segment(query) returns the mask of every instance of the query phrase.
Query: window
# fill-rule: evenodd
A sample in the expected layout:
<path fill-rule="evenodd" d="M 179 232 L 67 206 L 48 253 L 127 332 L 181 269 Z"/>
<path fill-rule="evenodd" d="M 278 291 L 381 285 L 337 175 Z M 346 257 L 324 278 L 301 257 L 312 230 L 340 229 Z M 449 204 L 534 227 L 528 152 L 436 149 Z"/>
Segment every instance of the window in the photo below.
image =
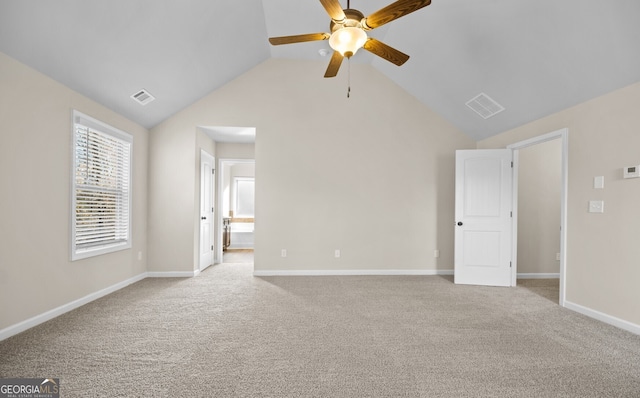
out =
<path fill-rule="evenodd" d="M 131 248 L 131 158 L 133 139 L 131 135 L 114 128 L 79 112 L 73 112 L 72 207 L 71 212 L 72 216 L 71 259 L 76 260 L 124 249 Z"/>
<path fill-rule="evenodd" d="M 234 217 L 245 218 L 254 218 L 254 178 L 246 177 L 235 177 L 236 191 L 236 209 Z"/>

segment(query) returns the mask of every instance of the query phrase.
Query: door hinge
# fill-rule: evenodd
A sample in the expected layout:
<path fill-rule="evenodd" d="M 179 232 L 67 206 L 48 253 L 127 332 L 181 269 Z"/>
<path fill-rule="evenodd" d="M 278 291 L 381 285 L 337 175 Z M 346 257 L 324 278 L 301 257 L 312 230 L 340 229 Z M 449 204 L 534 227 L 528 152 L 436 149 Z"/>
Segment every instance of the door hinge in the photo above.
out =
<path fill-rule="evenodd" d="M 511 168 L 515 167 L 514 166 L 514 162 L 512 160 L 511 162 Z"/>
<path fill-rule="evenodd" d="M 510 261 L 510 269 L 512 266 L 512 261 Z"/>
<path fill-rule="evenodd" d="M 212 244 L 211 246 L 211 250 L 213 251 L 214 250 L 214 246 Z"/>
<path fill-rule="evenodd" d="M 510 215 L 510 217 L 513 217 L 513 213 L 511 210 Z"/>
<path fill-rule="evenodd" d="M 212 174 L 215 174 L 215 169 L 212 169 Z"/>
<path fill-rule="evenodd" d="M 214 208 L 212 206 L 211 210 L 212 214 L 214 212 Z"/>

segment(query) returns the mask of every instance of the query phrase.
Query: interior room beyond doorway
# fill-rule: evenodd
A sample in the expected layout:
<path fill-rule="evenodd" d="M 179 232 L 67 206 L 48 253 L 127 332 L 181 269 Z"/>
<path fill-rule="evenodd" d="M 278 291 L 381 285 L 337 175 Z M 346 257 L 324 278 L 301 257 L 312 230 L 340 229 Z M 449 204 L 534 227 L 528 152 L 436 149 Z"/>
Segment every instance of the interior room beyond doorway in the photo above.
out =
<path fill-rule="evenodd" d="M 222 207 L 221 211 L 223 222 L 223 258 L 223 262 L 244 263 L 253 262 L 255 207 L 255 160 L 221 160 Z"/>

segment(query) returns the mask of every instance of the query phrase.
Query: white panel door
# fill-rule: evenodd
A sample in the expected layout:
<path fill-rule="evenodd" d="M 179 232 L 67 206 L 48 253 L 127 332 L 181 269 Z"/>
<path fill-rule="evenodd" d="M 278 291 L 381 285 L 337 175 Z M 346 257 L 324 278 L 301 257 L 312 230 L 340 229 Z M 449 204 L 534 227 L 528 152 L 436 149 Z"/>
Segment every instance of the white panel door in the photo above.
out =
<path fill-rule="evenodd" d="M 456 284 L 465 284 L 499 286 L 511 286 L 512 222 L 511 218 L 512 204 L 512 149 L 499 149 L 497 150 L 456 150 L 455 237 L 454 270 L 454 280 Z"/>
<path fill-rule="evenodd" d="M 213 240 L 214 214 L 214 204 L 213 200 L 214 196 L 214 158 L 203 150 L 201 153 L 201 163 L 200 216 L 200 235 L 199 266 L 200 270 L 204 270 L 208 266 L 213 264 L 214 254 Z"/>

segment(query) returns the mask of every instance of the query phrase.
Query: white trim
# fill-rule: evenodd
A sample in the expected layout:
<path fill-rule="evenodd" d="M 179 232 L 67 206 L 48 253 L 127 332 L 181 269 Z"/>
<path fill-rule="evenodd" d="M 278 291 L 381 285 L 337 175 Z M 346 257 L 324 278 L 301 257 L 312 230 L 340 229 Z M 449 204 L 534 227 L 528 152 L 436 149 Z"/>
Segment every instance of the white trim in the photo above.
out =
<path fill-rule="evenodd" d="M 199 270 L 191 272 L 146 272 L 63 305 L 31 318 L 0 330 L 0 341 L 4 340 L 68 312 L 114 292 L 146 278 L 167 277 L 193 277 L 199 275 Z M 262 270 L 254 271 L 253 275 L 257 277 L 266 276 L 400 276 L 436 276 L 453 275 L 455 270 L 410 270 Z M 564 307 L 592 318 L 638 335 L 640 335 L 640 326 L 632 323 L 565 300 Z M 556 274 L 519 274 L 523 275 L 558 275 Z"/>
<path fill-rule="evenodd" d="M 72 135 L 71 143 L 70 184 L 70 214 L 69 221 L 70 227 L 69 231 L 70 235 L 69 246 L 70 250 L 69 257 L 71 261 L 74 261 L 119 251 L 133 248 L 132 220 L 133 214 L 133 165 L 134 139 L 133 135 L 85 114 L 73 108 L 72 113 L 71 133 Z M 76 246 L 76 204 L 77 200 L 76 171 L 76 151 L 77 141 L 76 126 L 78 124 L 96 131 L 103 134 L 124 142 L 129 145 L 128 159 L 126 159 L 128 171 L 128 184 L 126 201 L 128 202 L 126 206 L 128 214 L 127 227 L 127 237 L 125 241 L 120 242 L 103 244 L 93 247 L 81 249 Z"/>
<path fill-rule="evenodd" d="M 520 149 L 531 146 L 550 141 L 561 137 L 563 134 L 568 132 L 568 128 L 564 128 L 559 130 L 548 133 L 528 139 L 512 144 L 508 145 L 507 148 L 512 149 Z"/>
<path fill-rule="evenodd" d="M 107 295 L 147 278 L 188 278 L 197 276 L 201 270 L 196 270 L 191 272 L 146 272 L 93 293 L 35 316 L 26 320 L 0 330 L 0 341 L 4 340 L 15 335 L 66 313 Z"/>
<path fill-rule="evenodd" d="M 506 147 L 514 151 L 514 178 L 512 202 L 513 204 L 513 234 L 515 244 L 512 245 L 512 264 L 514 273 L 512 282 L 514 286 L 517 270 L 517 223 L 518 219 L 517 204 L 517 191 L 518 185 L 517 180 L 519 163 L 518 150 L 531 146 L 556 139 L 561 139 L 561 209 L 560 256 L 560 270 L 559 277 L 560 281 L 559 294 L 559 305 L 564 307 L 566 299 L 566 288 L 567 232 L 568 184 L 568 158 L 569 154 L 568 141 L 568 137 L 569 131 L 567 127 L 559 130 L 545 134 L 512 144 Z"/>
<path fill-rule="evenodd" d="M 148 273 L 143 273 L 103 289 L 53 309 L 1 330 L 0 331 L 0 341 L 4 340 L 15 335 L 52 319 L 61 315 L 114 292 L 146 278 Z"/>
<path fill-rule="evenodd" d="M 518 264 L 517 260 L 518 258 L 517 254 L 518 248 L 518 202 L 519 194 L 518 196 L 519 188 L 519 150 L 512 149 L 512 198 L 511 202 L 512 208 L 512 225 L 511 232 L 512 236 L 511 251 L 511 265 L 512 269 L 511 278 L 511 286 L 517 286 L 517 268 Z"/>
<path fill-rule="evenodd" d="M 635 324 L 606 314 L 574 303 L 569 301 L 565 301 L 564 307 L 571 310 L 608 324 L 638 335 L 640 335 L 640 325 Z"/>
<path fill-rule="evenodd" d="M 560 274 L 558 273 L 517 273 L 517 278 L 520 279 L 558 279 L 560 278 Z"/>
<path fill-rule="evenodd" d="M 202 269 L 197 270 L 194 272 L 195 276 L 199 275 L 201 272 L 214 265 L 215 264 L 210 264 L 206 266 Z"/>
<path fill-rule="evenodd" d="M 268 276 L 424 276 L 447 275 L 453 275 L 455 270 L 434 270 L 412 269 L 397 270 L 395 269 L 375 269 L 373 270 L 254 270 L 253 275 L 257 277 Z"/>
<path fill-rule="evenodd" d="M 146 276 L 150 278 L 189 278 L 197 276 L 200 272 L 200 270 L 196 270 L 192 271 L 178 271 L 156 272 L 146 272 Z"/>

